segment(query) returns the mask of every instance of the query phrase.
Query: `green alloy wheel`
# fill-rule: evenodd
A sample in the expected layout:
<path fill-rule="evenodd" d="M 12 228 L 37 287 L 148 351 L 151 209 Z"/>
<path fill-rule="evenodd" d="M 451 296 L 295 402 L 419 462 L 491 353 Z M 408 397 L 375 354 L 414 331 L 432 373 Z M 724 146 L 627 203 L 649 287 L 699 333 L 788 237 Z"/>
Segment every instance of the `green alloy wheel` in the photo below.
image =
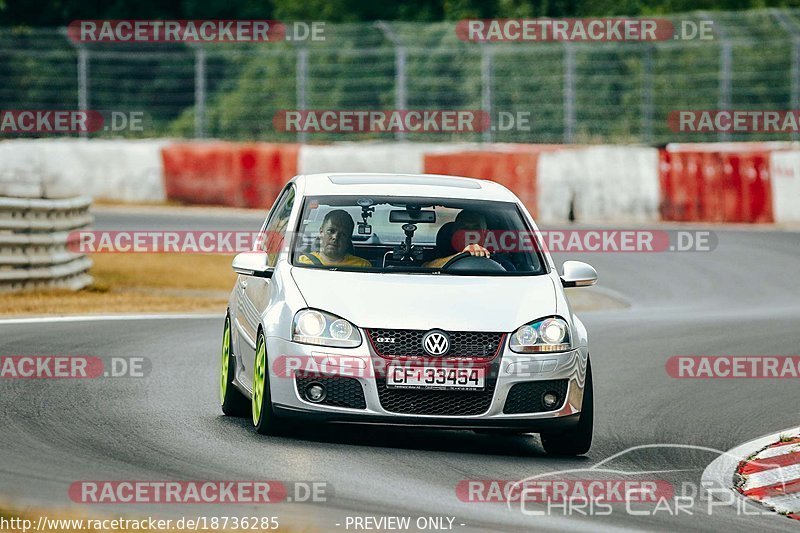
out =
<path fill-rule="evenodd" d="M 232 416 L 245 416 L 249 413 L 250 406 L 243 394 L 232 384 L 235 373 L 236 360 L 232 352 L 231 323 L 230 318 L 226 317 L 223 336 L 220 363 L 219 392 L 219 398 L 222 410 L 225 415 Z"/>
<path fill-rule="evenodd" d="M 284 428 L 283 420 L 277 418 L 272 408 L 267 362 L 266 344 L 263 332 L 260 331 L 257 338 L 253 377 L 252 410 L 253 423 L 258 433 L 268 435 L 275 435 L 281 433 Z"/>

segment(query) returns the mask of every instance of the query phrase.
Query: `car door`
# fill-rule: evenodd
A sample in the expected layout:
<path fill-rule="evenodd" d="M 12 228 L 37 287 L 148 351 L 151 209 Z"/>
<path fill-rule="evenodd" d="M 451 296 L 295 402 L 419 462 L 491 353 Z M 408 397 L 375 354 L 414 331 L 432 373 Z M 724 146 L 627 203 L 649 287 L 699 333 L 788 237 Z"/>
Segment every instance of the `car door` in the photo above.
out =
<path fill-rule="evenodd" d="M 270 303 L 271 295 L 271 280 L 267 278 L 240 275 L 238 282 L 241 290 L 240 305 L 240 327 L 247 339 L 242 344 L 245 349 L 241 349 L 242 357 L 243 374 L 242 378 L 248 385 L 252 380 L 252 372 L 255 354 L 255 344 L 258 330 L 263 312 Z M 295 191 L 293 186 L 289 185 L 282 193 L 270 214 L 262 232 L 262 237 L 256 245 L 256 249 L 267 253 L 267 265 L 273 269 L 276 265 L 286 238 L 288 222 L 294 205 Z"/>

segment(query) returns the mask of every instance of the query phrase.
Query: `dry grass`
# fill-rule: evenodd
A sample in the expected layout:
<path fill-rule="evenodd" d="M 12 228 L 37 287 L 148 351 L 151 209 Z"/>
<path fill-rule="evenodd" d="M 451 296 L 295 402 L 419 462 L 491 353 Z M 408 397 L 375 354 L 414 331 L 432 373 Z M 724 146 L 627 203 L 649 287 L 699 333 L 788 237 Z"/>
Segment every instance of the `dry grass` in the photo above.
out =
<path fill-rule="evenodd" d="M 95 254 L 90 257 L 95 263 L 90 273 L 95 277 L 95 287 L 103 288 L 123 289 L 137 287 L 176 289 L 187 289 L 211 291 L 230 291 L 236 278 L 231 268 L 232 255 L 188 254 L 163 253 L 159 254 L 144 253 L 133 254 L 120 253 L 116 254 Z"/>
<path fill-rule="evenodd" d="M 95 264 L 89 273 L 95 278 L 93 286 L 80 291 L 53 290 L 7 294 L 0 294 L 0 316 L 144 312 L 204 312 L 223 311 L 236 276 L 230 268 L 232 255 L 177 254 L 94 254 L 92 258 Z"/>
<path fill-rule="evenodd" d="M 228 296 L 236 278 L 231 268 L 232 255 L 123 253 L 113 254 L 93 254 L 94 265 L 90 272 L 95 282 L 90 288 L 75 292 L 62 290 L 0 294 L 0 316 L 159 312 L 224 312 Z M 628 304 L 596 289 L 567 290 L 567 296 L 576 311 L 625 308 Z"/>
<path fill-rule="evenodd" d="M 123 202 L 118 200 L 99 198 L 94 198 L 92 202 L 92 206 L 115 207 L 158 207 L 181 206 L 184 204 L 176 200 L 148 201 L 141 200 L 137 201 L 129 201 Z"/>

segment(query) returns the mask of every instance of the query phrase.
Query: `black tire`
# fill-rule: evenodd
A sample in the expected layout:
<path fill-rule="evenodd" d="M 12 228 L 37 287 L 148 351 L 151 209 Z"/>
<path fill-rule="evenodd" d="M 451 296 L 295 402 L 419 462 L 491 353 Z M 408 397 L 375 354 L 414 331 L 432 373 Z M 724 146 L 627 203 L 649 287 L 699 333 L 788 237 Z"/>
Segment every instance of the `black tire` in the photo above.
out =
<path fill-rule="evenodd" d="M 244 395 L 233 385 L 236 369 L 236 362 L 233 350 L 230 316 L 226 316 L 225 327 L 223 334 L 223 343 L 220 364 L 220 400 L 222 412 L 227 416 L 240 417 L 244 417 L 250 415 L 250 403 Z M 222 365 L 226 365 L 227 369 L 227 373 L 223 373 L 222 369 Z M 225 356 L 226 344 L 227 340 L 228 353 Z"/>
<path fill-rule="evenodd" d="M 573 456 L 586 454 L 590 450 L 593 436 L 593 381 L 590 361 L 587 361 L 586 381 L 582 408 L 577 425 L 571 429 L 561 432 L 541 433 L 540 437 L 545 451 L 550 455 Z"/>
<path fill-rule="evenodd" d="M 254 427 L 259 434 L 266 435 L 279 435 L 286 432 L 286 421 L 276 416 L 272 405 L 269 378 L 269 366 L 266 354 L 265 340 L 263 332 L 259 331 L 256 344 L 256 351 L 253 370 L 253 393 L 251 405 L 251 410 Z M 261 383 L 263 383 L 263 388 L 259 397 L 256 393 L 257 382 L 256 375 L 260 367 L 263 371 L 263 375 Z M 259 366 L 260 349 L 264 354 L 263 366 Z M 260 405 L 257 410 L 255 405 L 260 400 Z"/>

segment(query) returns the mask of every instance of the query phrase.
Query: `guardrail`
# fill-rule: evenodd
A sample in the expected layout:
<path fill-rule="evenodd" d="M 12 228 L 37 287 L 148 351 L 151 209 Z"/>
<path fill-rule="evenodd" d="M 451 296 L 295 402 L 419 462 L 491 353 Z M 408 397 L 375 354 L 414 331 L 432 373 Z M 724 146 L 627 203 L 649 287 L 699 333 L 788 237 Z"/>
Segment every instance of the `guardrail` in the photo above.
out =
<path fill-rule="evenodd" d="M 92 198 L 82 197 L 66 199 L 35 199 L 0 197 L 0 292 L 46 288 L 60 288 L 76 290 L 86 287 L 93 281 L 87 272 L 93 263 L 83 254 L 71 252 L 68 246 L 70 232 L 88 227 L 94 219 L 88 212 Z"/>

